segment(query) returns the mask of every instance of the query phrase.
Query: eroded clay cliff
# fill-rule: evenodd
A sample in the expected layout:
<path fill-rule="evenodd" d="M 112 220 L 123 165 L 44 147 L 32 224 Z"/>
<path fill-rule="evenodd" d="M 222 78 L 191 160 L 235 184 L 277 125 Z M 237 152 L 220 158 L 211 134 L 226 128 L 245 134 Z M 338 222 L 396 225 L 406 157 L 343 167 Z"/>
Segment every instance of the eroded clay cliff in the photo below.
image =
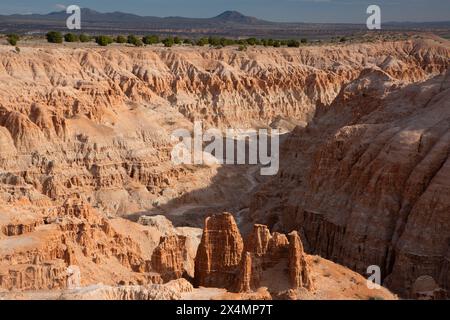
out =
<path fill-rule="evenodd" d="M 317 257 L 315 264 L 302 250 L 317 253 L 363 273 L 368 264 L 380 265 L 387 285 L 408 296 L 417 278 L 426 274 L 434 278 L 439 287 L 448 288 L 448 167 L 448 70 L 449 50 L 447 42 L 436 39 L 293 49 L 253 48 L 241 53 L 234 48 L 72 48 L 28 46 L 19 52 L 0 45 L 0 288 L 17 290 L 60 289 L 103 283 L 107 286 L 132 286 L 121 289 L 106 288 L 115 297 L 137 297 L 148 290 L 143 287 L 194 274 L 194 259 L 201 231 L 174 227 L 153 217 L 133 221 L 117 218 L 117 214 L 133 218 L 146 213 L 170 214 L 187 223 L 194 220 L 182 217 L 187 210 L 209 206 L 241 208 L 258 183 L 241 169 L 195 166 L 174 166 L 170 160 L 172 130 L 192 127 L 192 120 L 202 120 L 206 126 L 245 128 L 268 127 L 295 128 L 281 148 L 282 164 L 279 174 L 259 189 L 242 224 L 260 223 L 244 241 L 232 217 L 212 218 L 203 235 L 195 265 L 196 282 L 245 292 L 265 287 L 288 296 L 329 297 L 324 285 L 337 289 L 338 270 L 347 273 L 346 288 L 356 298 L 364 284 L 360 277 Z M 297 229 L 302 240 L 294 233 L 288 237 L 273 230 L 286 233 Z M 350 279 L 357 277 L 356 290 Z M 328 279 L 328 272 L 337 278 Z"/>
<path fill-rule="evenodd" d="M 271 277 L 279 283 L 287 282 L 285 290 L 303 288 L 312 291 L 313 285 L 309 268 L 300 238 L 295 231 L 289 234 L 289 240 L 277 245 L 269 245 L 272 237 L 266 226 L 255 225 L 253 231 L 246 242 L 245 251 L 243 240 L 232 215 L 228 212 L 211 216 L 206 219 L 202 239 L 198 249 L 195 261 L 195 282 L 197 286 L 225 288 L 231 291 L 244 292 L 255 291 L 263 286 L 265 278 Z M 279 287 L 275 288 L 269 287 L 269 291 L 284 291 Z M 276 265 L 279 275 L 274 269 Z M 287 275 L 283 270 L 288 270 Z"/>
<path fill-rule="evenodd" d="M 261 188 L 252 201 L 251 215 L 258 222 L 264 221 L 277 230 L 285 231 L 299 230 L 308 252 L 318 254 L 366 275 L 368 266 L 380 266 L 384 283 L 390 288 L 406 297 L 416 297 L 412 286 L 418 277 L 427 276 L 434 278 L 440 288 L 446 290 L 450 289 L 449 272 L 450 197 L 450 164 L 449 160 L 450 144 L 450 75 L 448 71 L 431 79 L 425 79 L 414 84 L 409 84 L 397 78 L 385 68 L 372 67 L 362 71 L 359 76 L 344 87 L 330 106 L 318 109 L 316 117 L 306 128 L 298 128 L 288 137 L 281 150 L 281 169 L 278 175 Z M 447 69 L 450 54 L 447 50 Z"/>
<path fill-rule="evenodd" d="M 170 134 L 175 129 L 192 127 L 192 120 L 201 120 L 206 126 L 244 128 L 278 125 L 284 121 L 289 128 L 310 122 L 319 106 L 328 107 L 348 83 L 358 78 L 361 71 L 368 67 L 378 67 L 389 75 L 406 83 L 421 81 L 444 71 L 448 63 L 448 48 L 434 40 L 412 40 L 393 42 L 322 47 L 307 47 L 298 49 L 252 48 L 242 53 L 233 48 L 218 49 L 208 48 L 97 48 L 23 47 L 19 53 L 6 46 L 1 46 L 0 81 L 0 141 L 2 146 L 0 183 L 4 189 L 21 189 L 24 197 L 31 198 L 30 192 L 36 192 L 61 203 L 73 194 L 82 194 L 90 204 L 111 215 L 123 215 L 150 209 L 188 193 L 195 187 L 207 187 L 216 172 L 206 171 L 199 175 L 194 175 L 189 168 L 172 165 L 170 161 Z M 8 190 L 6 197 L 12 197 Z"/>
<path fill-rule="evenodd" d="M 232 215 L 227 212 L 210 216 L 206 219 L 202 240 L 198 248 L 198 253 L 195 260 L 195 285 L 200 287 L 193 290 L 198 294 L 219 288 L 225 288 L 228 292 L 219 297 L 223 299 L 367 299 L 371 298 L 390 299 L 397 299 L 394 295 L 384 288 L 368 289 L 366 279 L 348 269 L 316 256 L 309 255 L 304 252 L 301 239 L 296 231 L 291 232 L 288 236 L 275 232 L 271 234 L 267 226 L 256 224 L 251 232 L 243 242 Z M 221 257 L 233 257 L 232 262 Z M 236 262 L 236 257 L 240 257 L 240 261 Z"/>

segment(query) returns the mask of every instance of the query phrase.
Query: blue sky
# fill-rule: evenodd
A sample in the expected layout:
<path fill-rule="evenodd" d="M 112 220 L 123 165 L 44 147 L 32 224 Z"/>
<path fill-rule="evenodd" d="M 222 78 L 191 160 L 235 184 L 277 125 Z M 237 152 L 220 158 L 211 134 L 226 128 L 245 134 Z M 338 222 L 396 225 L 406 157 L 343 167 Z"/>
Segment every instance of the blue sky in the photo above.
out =
<path fill-rule="evenodd" d="M 236 10 L 245 14 L 268 20 L 279 21 L 306 22 L 338 22 L 361 23 L 366 21 L 367 16 L 365 12 L 368 4 L 378 4 L 382 10 L 382 21 L 450 21 L 450 0 L 322 0 L 125 0 L 72 0 L 68 1 L 60 0 L 16 0 L 12 1 L 1 0 L 0 7 L 0 14 L 26 13 L 46 13 L 58 10 L 67 5 L 74 4 L 103 12 L 120 11 L 134 13 L 142 15 L 161 16 L 212 17 L 226 10 Z"/>

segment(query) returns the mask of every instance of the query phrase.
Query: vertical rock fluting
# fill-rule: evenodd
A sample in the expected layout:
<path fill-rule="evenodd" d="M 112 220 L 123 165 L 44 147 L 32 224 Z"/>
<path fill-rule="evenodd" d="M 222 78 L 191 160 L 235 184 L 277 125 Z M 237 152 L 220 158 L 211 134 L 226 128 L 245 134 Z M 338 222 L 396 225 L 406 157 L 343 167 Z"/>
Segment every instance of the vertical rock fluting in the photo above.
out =
<path fill-rule="evenodd" d="M 231 288 L 234 286 L 236 271 L 240 264 L 243 251 L 243 241 L 237 226 L 233 217 L 230 213 L 222 213 L 206 218 L 202 239 L 198 249 L 195 261 L 195 284 L 198 286 Z"/>
<path fill-rule="evenodd" d="M 10 236 L 15 238 L 0 238 L 0 247 L 4 248 L 9 244 L 9 250 L 0 250 L 0 289 L 13 290 L 59 290 L 78 287 L 90 283 L 107 282 L 114 285 L 123 283 L 144 284 L 160 282 L 161 278 L 157 274 L 150 272 L 150 260 L 143 254 L 139 245 L 130 236 L 115 228 L 112 222 L 108 220 L 83 200 L 75 197 L 69 199 L 62 205 L 51 210 L 46 210 L 40 213 L 37 208 L 32 207 L 35 219 L 40 218 L 44 223 L 37 226 L 35 230 L 28 233 L 23 232 Z M 0 211 L 8 213 L 8 206 L 1 206 Z"/>
<path fill-rule="evenodd" d="M 166 282 L 172 280 L 181 278 L 184 271 L 184 257 L 186 250 L 185 246 L 187 237 L 179 235 L 170 235 L 168 236 L 164 236 L 160 238 L 160 242 L 157 248 L 153 251 L 151 262 L 153 270 L 161 274 L 162 279 Z"/>
<path fill-rule="evenodd" d="M 267 226 L 258 224 L 255 224 L 253 228 L 252 232 L 246 240 L 245 245 L 245 251 L 251 252 L 257 256 L 261 256 L 266 254 L 271 238 L 272 238 L 269 230 Z"/>
<path fill-rule="evenodd" d="M 412 288 L 416 279 L 422 276 L 432 276 L 442 289 L 450 291 L 449 245 L 450 223 L 450 163 L 449 159 L 450 141 L 450 72 L 432 78 L 427 81 L 407 86 L 378 70 L 366 70 L 360 77 L 345 87 L 334 102 L 305 129 L 297 128 L 281 146 L 280 154 L 284 155 L 279 174 L 260 188 L 250 206 L 249 215 L 256 221 L 267 222 L 276 229 L 284 231 L 301 230 L 308 251 L 334 261 L 364 275 L 370 265 L 380 266 L 383 284 L 404 298 L 416 298 Z"/>
<path fill-rule="evenodd" d="M 195 285 L 200 286 L 225 288 L 231 291 L 240 292 L 247 292 L 254 291 L 261 287 L 262 278 L 273 277 L 273 267 L 280 263 L 285 265 L 290 278 L 289 289 L 305 288 L 309 290 L 313 290 L 313 282 L 310 275 L 310 271 L 299 235 L 296 231 L 289 234 L 289 241 L 285 235 L 278 233 L 271 234 L 267 226 L 256 224 L 246 240 L 244 245 L 239 231 L 232 215 L 228 213 L 223 213 L 206 219 L 202 240 L 198 249 L 195 261 Z"/>
<path fill-rule="evenodd" d="M 273 188 L 261 189 L 265 197 L 257 198 L 249 213 L 261 221 L 267 216 L 269 226 L 281 231 L 301 230 L 310 250 L 362 272 L 371 264 L 380 265 L 392 289 L 408 289 L 418 277 L 429 273 L 441 287 L 450 288 L 448 196 L 449 182 L 449 76 L 406 87 L 407 83 L 425 80 L 448 69 L 449 48 L 439 41 L 412 40 L 329 48 L 275 49 L 268 55 L 264 51 L 238 52 L 232 48 L 220 50 L 183 50 L 170 54 L 163 50 L 147 48 L 139 51 L 125 48 L 100 53 L 89 48 L 77 50 L 25 48 L 20 55 L 6 48 L 2 51 L 0 68 L 5 79 L 1 83 L 0 132 L 1 202 L 22 198 L 35 205 L 61 208 L 53 219 L 24 222 L 22 213 L 14 213 L 19 221 L 1 226 L 0 237 L 8 250 L 0 253 L 0 287 L 45 289 L 64 287 L 64 266 L 79 264 L 85 282 L 138 282 L 158 277 L 147 273 L 151 264 L 136 242 L 105 217 L 153 207 L 154 199 L 183 183 L 183 179 L 200 172 L 171 166 L 169 132 L 194 120 L 202 120 L 209 126 L 245 128 L 288 121 L 287 127 L 306 121 L 312 125 L 297 127 L 280 149 L 284 158 Z M 211 277 L 218 269 L 232 277 L 240 264 L 244 275 L 244 288 L 253 287 L 261 266 L 267 268 L 288 257 L 289 243 L 284 235 L 270 235 L 267 228 L 256 227 L 257 231 L 241 259 L 242 250 L 226 241 L 231 239 L 210 232 L 211 248 L 198 255 L 204 260 L 198 269 Z M 161 269 L 178 275 L 178 250 L 166 239 L 159 254 Z M 75 193 L 99 209 L 95 213 L 86 205 L 60 205 Z M 323 123 L 310 123 L 314 114 L 324 114 Z M 16 237 L 13 255 L 9 237 Z M 33 238 L 32 249 L 21 247 Z M 47 269 L 47 262 L 55 259 L 59 261 Z M 124 272 L 110 277 L 113 269 Z"/>
<path fill-rule="evenodd" d="M 235 291 L 240 292 L 247 292 L 252 291 L 253 288 L 254 290 L 253 274 L 252 265 L 253 267 L 252 258 L 252 254 L 249 252 L 245 252 L 242 258 L 241 263 L 239 270 L 238 278 L 237 283 L 235 287 Z"/>
<path fill-rule="evenodd" d="M 268 247 L 268 253 L 265 258 L 265 264 L 268 265 L 272 265 L 276 263 L 283 257 L 287 256 L 288 252 L 288 247 L 289 243 L 287 238 L 285 234 L 277 233 L 279 232 L 274 232 L 269 242 Z"/>
<path fill-rule="evenodd" d="M 298 234 L 297 231 L 294 231 L 289 234 L 289 256 L 288 258 L 289 272 L 292 289 L 302 288 L 313 289 L 312 280 L 310 276 L 310 272 L 309 267 L 307 263 L 302 243 Z"/>

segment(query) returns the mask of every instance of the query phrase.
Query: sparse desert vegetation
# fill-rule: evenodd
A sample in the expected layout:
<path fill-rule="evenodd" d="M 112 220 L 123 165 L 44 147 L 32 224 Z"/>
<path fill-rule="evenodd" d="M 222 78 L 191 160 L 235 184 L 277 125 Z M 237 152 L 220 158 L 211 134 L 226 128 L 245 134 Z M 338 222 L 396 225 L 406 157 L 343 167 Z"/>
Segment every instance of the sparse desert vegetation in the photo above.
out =
<path fill-rule="evenodd" d="M 9 34 L 6 36 L 7 40 L 7 41 L 10 45 L 15 46 L 16 46 L 16 45 L 20 38 L 20 36 L 16 34 Z"/>
<path fill-rule="evenodd" d="M 125 45 L 130 45 L 138 47 L 147 46 L 163 46 L 169 48 L 175 46 L 209 46 L 215 48 L 221 48 L 230 46 L 234 46 L 240 50 L 245 48 L 261 46 L 278 48 L 283 47 L 298 48 L 304 46 L 309 46 L 333 44 L 364 43 L 395 41 L 399 41 L 414 37 L 412 35 L 401 33 L 375 33 L 347 36 L 335 36 L 328 39 L 309 39 L 302 37 L 295 39 L 287 39 L 257 38 L 253 37 L 236 39 L 237 38 L 216 37 L 212 36 L 196 38 L 190 38 L 175 36 L 170 36 L 162 37 L 158 35 L 136 35 L 132 34 L 125 36 L 120 34 L 116 35 L 90 35 L 86 33 L 78 33 L 72 32 L 64 34 L 57 31 L 51 31 L 46 34 L 47 42 L 52 43 L 61 44 L 65 42 L 70 43 L 77 42 L 84 43 L 88 43 L 94 40 L 99 46 L 106 46 L 113 43 Z M 33 38 L 39 39 L 38 37 L 26 36 L 24 41 L 33 41 Z M 14 34 L 16 43 L 21 36 Z"/>
<path fill-rule="evenodd" d="M 46 38 L 49 43 L 63 43 L 63 36 L 61 32 L 53 31 L 51 31 L 46 34 Z"/>

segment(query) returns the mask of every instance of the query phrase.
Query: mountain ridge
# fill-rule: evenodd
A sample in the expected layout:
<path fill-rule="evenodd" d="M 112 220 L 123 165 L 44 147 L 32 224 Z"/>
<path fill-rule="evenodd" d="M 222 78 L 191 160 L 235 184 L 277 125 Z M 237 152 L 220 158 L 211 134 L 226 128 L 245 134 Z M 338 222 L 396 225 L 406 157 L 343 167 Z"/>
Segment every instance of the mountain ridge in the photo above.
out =
<path fill-rule="evenodd" d="M 205 18 L 171 16 L 167 17 L 145 16 L 118 11 L 104 13 L 87 8 L 81 8 L 81 23 L 83 32 L 87 32 L 100 34 L 135 33 L 143 34 L 152 33 L 163 35 L 200 36 L 282 38 L 295 38 L 324 39 L 332 37 L 350 36 L 369 32 L 365 24 L 345 23 L 316 23 L 294 22 L 274 22 L 261 19 L 232 10 L 227 10 L 213 17 Z M 43 34 L 51 30 L 67 31 L 66 20 L 69 16 L 65 10 L 41 14 L 26 14 L 0 15 L 0 33 L 20 33 Z M 382 31 L 416 31 L 420 28 L 424 31 L 435 31 L 439 34 L 446 36 L 450 29 L 450 21 L 448 22 L 399 23 L 384 23 Z"/>
<path fill-rule="evenodd" d="M 212 20 L 226 22 L 249 23 L 273 23 L 273 22 L 260 19 L 250 16 L 245 15 L 238 11 L 230 10 L 225 11 L 215 16 L 206 18 L 175 16 L 168 16 L 162 17 L 141 15 L 119 11 L 107 12 L 102 12 L 88 8 L 81 8 L 81 16 L 88 17 L 88 19 L 93 16 L 97 18 L 106 17 L 125 17 L 143 19 L 156 19 L 169 20 L 173 19 L 196 20 Z M 55 11 L 44 14 L 22 14 L 0 15 L 0 18 L 17 17 L 29 18 L 32 17 L 41 18 L 65 17 L 69 15 L 64 9 L 60 11 Z"/>
<path fill-rule="evenodd" d="M 198 20 L 209 20 L 230 22 L 276 24 L 302 24 L 307 23 L 299 21 L 281 22 L 267 20 L 244 14 L 236 10 L 227 10 L 215 16 L 203 18 L 199 17 L 169 16 L 160 17 L 158 16 L 154 16 L 142 15 L 120 11 L 106 12 L 102 12 L 88 8 L 81 8 L 82 15 L 111 16 L 131 17 L 145 19 L 164 19 L 168 20 L 173 19 Z M 69 16 L 64 9 L 60 11 L 54 11 L 43 14 L 36 13 L 26 14 L 14 14 L 4 15 L 0 14 L 0 18 L 21 17 L 27 18 L 28 17 L 43 17 L 41 18 L 64 15 L 64 16 Z M 437 24 L 450 25 L 450 21 L 442 20 L 437 20 L 435 21 L 388 21 L 384 23 L 387 25 L 428 25 Z M 335 25 L 358 25 L 358 23 L 341 23 L 331 22 L 327 23 L 319 22 L 308 23 L 306 24 Z"/>

